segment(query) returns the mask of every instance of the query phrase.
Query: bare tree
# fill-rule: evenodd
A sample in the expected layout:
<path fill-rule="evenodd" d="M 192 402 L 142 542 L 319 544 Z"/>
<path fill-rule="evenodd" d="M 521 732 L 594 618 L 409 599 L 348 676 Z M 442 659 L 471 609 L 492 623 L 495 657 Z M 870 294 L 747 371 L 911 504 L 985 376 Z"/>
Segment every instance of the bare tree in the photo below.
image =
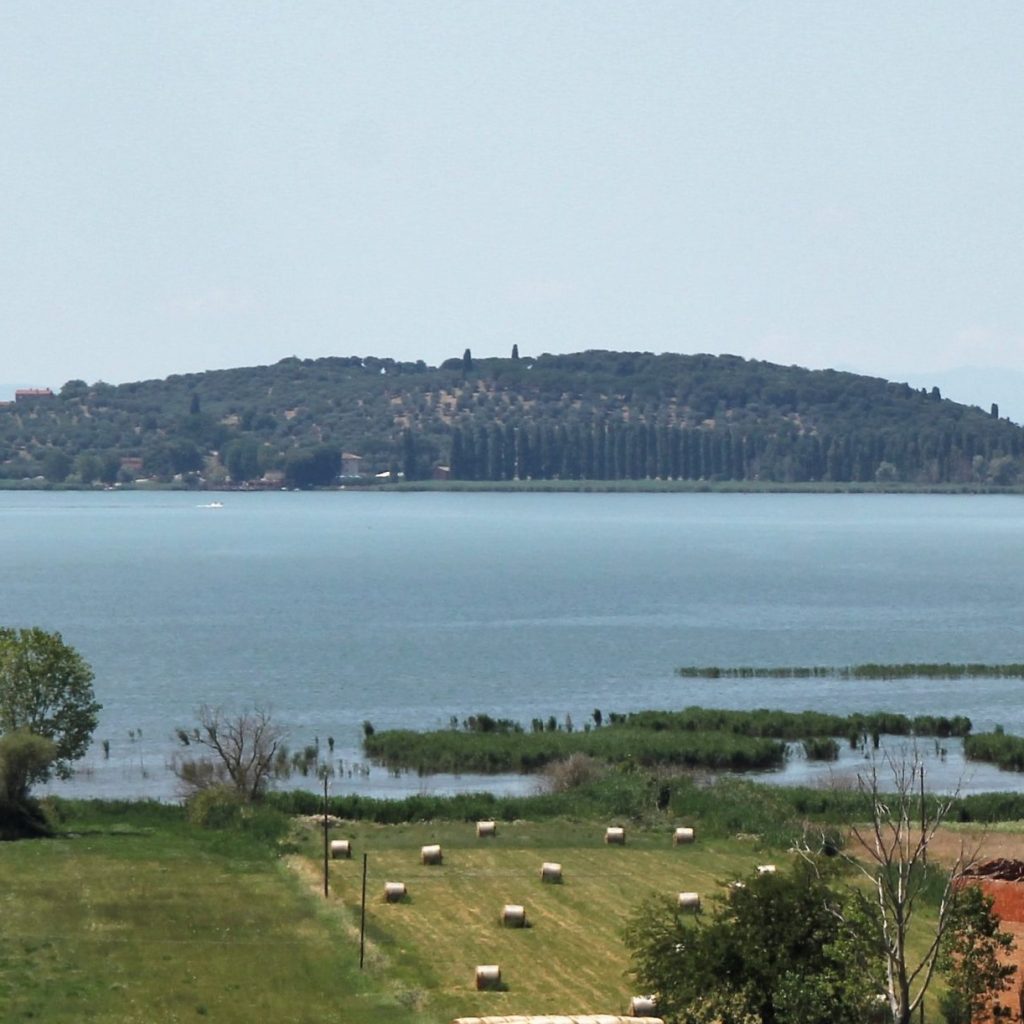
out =
<path fill-rule="evenodd" d="M 230 785 L 245 802 L 252 802 L 261 796 L 275 770 L 275 762 L 285 733 L 273 721 L 269 712 L 259 708 L 230 715 L 220 707 L 211 707 L 204 704 L 198 710 L 199 725 L 190 729 L 177 729 L 177 736 L 184 747 L 203 747 L 204 753 L 197 757 L 177 756 L 172 764 L 173 769 L 187 791 L 192 792 L 215 785 Z"/>
<path fill-rule="evenodd" d="M 858 775 L 857 789 L 864 799 L 865 821 L 851 825 L 852 849 L 843 855 L 869 885 L 857 888 L 863 910 L 873 927 L 885 970 L 885 996 L 892 1024 L 908 1024 L 921 1004 L 937 970 L 944 941 L 955 924 L 954 906 L 957 885 L 967 868 L 976 863 L 978 851 L 961 842 L 953 860 L 940 868 L 929 860 L 930 847 L 947 819 L 959 793 L 944 798 L 927 792 L 925 781 L 926 768 L 920 753 L 916 748 L 898 754 L 888 753 L 873 761 L 870 769 Z M 925 902 L 934 906 L 936 887 L 940 889 L 936 919 L 928 924 L 928 941 L 923 951 L 915 954 L 908 946 L 910 934 Z"/>

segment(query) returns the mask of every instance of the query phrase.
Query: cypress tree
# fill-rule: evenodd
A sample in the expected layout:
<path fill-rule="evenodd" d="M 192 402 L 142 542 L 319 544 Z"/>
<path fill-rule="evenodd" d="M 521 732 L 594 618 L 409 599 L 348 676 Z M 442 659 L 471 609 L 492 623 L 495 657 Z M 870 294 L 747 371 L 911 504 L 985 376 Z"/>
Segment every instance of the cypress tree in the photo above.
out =
<path fill-rule="evenodd" d="M 592 425 L 593 449 L 594 460 L 593 467 L 594 478 L 601 480 L 609 479 L 607 464 L 607 443 L 605 425 L 601 423 L 596 423 Z"/>
<path fill-rule="evenodd" d="M 508 423 L 497 428 L 502 431 L 503 437 L 502 450 L 503 466 L 502 464 L 503 479 L 513 480 L 517 477 L 516 429 L 512 424 Z"/>
<path fill-rule="evenodd" d="M 415 441 L 413 433 L 411 429 L 407 428 L 403 430 L 402 439 L 402 472 L 406 480 L 413 480 L 417 479 L 416 453 Z"/>
<path fill-rule="evenodd" d="M 453 428 L 452 435 L 450 462 L 450 467 L 452 478 L 457 479 L 466 479 L 465 472 L 465 461 L 464 442 L 461 427 L 457 426 Z"/>

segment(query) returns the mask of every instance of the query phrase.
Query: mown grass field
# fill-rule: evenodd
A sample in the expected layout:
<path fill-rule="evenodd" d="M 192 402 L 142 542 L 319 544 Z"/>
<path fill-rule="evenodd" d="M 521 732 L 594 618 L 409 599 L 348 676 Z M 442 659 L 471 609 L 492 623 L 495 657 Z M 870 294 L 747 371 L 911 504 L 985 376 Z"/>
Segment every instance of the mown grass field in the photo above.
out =
<path fill-rule="evenodd" d="M 404 993 L 408 1002 L 425 1010 L 429 1020 L 441 1022 L 461 1014 L 624 1012 L 636 988 L 627 975 L 628 957 L 621 938 L 624 923 L 648 894 L 696 890 L 707 896 L 721 890 L 719 883 L 751 871 L 765 856 L 750 840 L 715 839 L 673 848 L 670 824 L 647 831 L 628 831 L 625 847 L 604 845 L 602 825 L 559 822 L 500 824 L 496 839 L 476 839 L 473 824 L 387 826 L 360 825 L 332 830 L 333 837 L 353 840 L 353 859 L 330 862 L 333 896 L 355 920 L 360 896 L 363 852 L 368 855 L 368 918 L 373 939 L 374 972 L 386 971 L 389 958 L 413 953 L 429 972 L 430 990 Z M 473 983 L 477 964 L 499 964 L 507 991 L 477 992 Z M 304 871 L 311 888 L 320 876 L 320 832 L 306 838 Z M 523 929 L 502 928 L 498 918 L 505 903 L 523 904 L 530 927 Z M 385 881 L 405 881 L 410 896 L 401 904 L 387 904 L 382 897 Z M 560 885 L 543 884 L 538 876 L 543 861 L 557 861 L 563 865 L 564 882 Z M 419 864 L 420 846 L 440 842 L 445 858 L 441 867 Z"/>

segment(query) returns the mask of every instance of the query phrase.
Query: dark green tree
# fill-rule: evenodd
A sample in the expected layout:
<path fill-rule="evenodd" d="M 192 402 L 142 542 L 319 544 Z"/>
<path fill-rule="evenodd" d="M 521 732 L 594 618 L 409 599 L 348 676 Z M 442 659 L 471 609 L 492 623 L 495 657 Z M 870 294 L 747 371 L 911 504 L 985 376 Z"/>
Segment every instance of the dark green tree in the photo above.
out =
<path fill-rule="evenodd" d="M 468 347 L 464 352 L 462 359 L 462 368 L 465 373 L 468 373 L 472 371 L 474 367 L 473 359 L 472 358 L 471 351 Z"/>
<path fill-rule="evenodd" d="M 329 446 L 321 446 L 315 449 L 293 450 L 288 453 L 285 462 L 285 479 L 289 486 L 301 488 L 328 486 L 335 481 L 340 471 L 341 463 L 339 449 Z"/>
<path fill-rule="evenodd" d="M 883 967 L 873 945 L 843 911 L 843 896 L 825 882 L 814 864 L 798 861 L 792 872 L 760 875 L 732 885 L 708 918 L 683 912 L 674 900 L 657 896 L 645 903 L 626 929 L 626 942 L 633 959 L 633 974 L 643 989 L 657 993 L 659 1016 L 676 1024 L 710 1020 L 728 1006 L 731 1020 L 750 1020 L 765 1024 L 860 1024 L 870 1019 L 875 995 L 880 989 Z"/>
<path fill-rule="evenodd" d="M 515 342 L 512 347 L 511 356 L 512 361 L 518 361 L 520 357 L 519 354 L 518 346 Z"/>
<path fill-rule="evenodd" d="M 47 452 L 42 462 L 43 474 L 47 480 L 53 483 L 61 483 L 67 478 L 72 466 L 72 459 L 64 452 L 56 448 Z"/>
<path fill-rule="evenodd" d="M 100 478 L 103 472 L 103 465 L 101 459 L 95 453 L 85 452 L 80 454 L 75 458 L 74 465 L 75 473 L 83 484 L 88 484 Z"/>
<path fill-rule="evenodd" d="M 254 437 L 241 437 L 233 440 L 225 447 L 223 457 L 224 464 L 232 480 L 236 483 L 258 479 L 261 474 L 259 454 L 259 444 Z"/>

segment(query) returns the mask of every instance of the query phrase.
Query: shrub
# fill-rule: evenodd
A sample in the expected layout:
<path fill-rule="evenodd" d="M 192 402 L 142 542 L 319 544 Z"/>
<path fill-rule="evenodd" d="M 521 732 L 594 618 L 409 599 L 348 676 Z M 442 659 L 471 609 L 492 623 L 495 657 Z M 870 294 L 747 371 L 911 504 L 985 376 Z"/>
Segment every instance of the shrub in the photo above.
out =
<path fill-rule="evenodd" d="M 196 792 L 186 802 L 186 818 L 192 824 L 203 828 L 218 829 L 228 828 L 237 822 L 243 805 L 243 801 L 234 787 L 227 785 L 214 785 Z"/>
<path fill-rule="evenodd" d="M 561 793 L 568 792 L 598 781 L 606 774 L 606 766 L 595 758 L 583 753 L 575 753 L 564 759 L 550 763 L 544 769 L 544 785 L 550 792 Z"/>

